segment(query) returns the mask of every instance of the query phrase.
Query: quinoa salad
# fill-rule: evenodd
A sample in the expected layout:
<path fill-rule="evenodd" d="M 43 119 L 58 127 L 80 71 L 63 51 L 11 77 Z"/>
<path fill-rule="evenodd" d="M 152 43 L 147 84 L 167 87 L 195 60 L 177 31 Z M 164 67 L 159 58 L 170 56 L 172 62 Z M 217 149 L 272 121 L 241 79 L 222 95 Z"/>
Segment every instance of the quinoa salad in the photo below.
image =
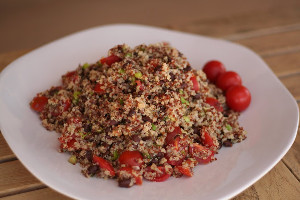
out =
<path fill-rule="evenodd" d="M 147 45 L 143 44 L 132 48 L 125 44 L 116 46 L 109 50 L 107 57 L 102 57 L 98 62 L 91 64 L 86 63 L 78 66 L 76 70 L 68 72 L 62 76 L 62 83 L 36 95 L 30 103 L 31 108 L 39 114 L 42 124 L 47 130 L 59 133 L 59 151 L 69 153 L 69 163 L 80 165 L 83 176 L 110 179 L 115 179 L 120 187 L 129 187 L 142 184 L 143 180 L 158 182 L 164 181 L 171 177 L 193 176 L 193 167 L 200 167 L 216 160 L 215 156 L 223 146 L 230 147 L 246 138 L 246 131 L 239 125 L 238 120 L 239 112 L 232 111 L 227 105 L 223 91 L 207 80 L 206 74 L 201 70 L 195 70 L 180 51 L 172 47 L 167 42 Z"/>

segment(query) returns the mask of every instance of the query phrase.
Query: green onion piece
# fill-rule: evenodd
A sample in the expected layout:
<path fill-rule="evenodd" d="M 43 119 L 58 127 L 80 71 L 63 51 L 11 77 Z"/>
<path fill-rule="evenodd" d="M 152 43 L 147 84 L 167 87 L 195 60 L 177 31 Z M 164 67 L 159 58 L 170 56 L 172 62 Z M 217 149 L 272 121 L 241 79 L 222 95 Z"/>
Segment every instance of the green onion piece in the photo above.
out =
<path fill-rule="evenodd" d="M 70 156 L 70 158 L 68 160 L 68 162 L 74 165 L 77 163 L 77 159 L 75 155 L 74 155 Z"/>
<path fill-rule="evenodd" d="M 180 97 L 182 103 L 185 104 L 189 105 L 189 102 L 182 97 Z"/>
<path fill-rule="evenodd" d="M 118 159 L 119 155 L 118 151 L 114 151 L 112 160 L 114 161 Z"/>
<path fill-rule="evenodd" d="M 127 57 L 132 57 L 132 53 L 128 53 L 124 56 Z"/>
<path fill-rule="evenodd" d="M 140 72 L 138 72 L 133 75 L 137 78 L 141 78 L 142 77 L 142 73 Z"/>
<path fill-rule="evenodd" d="M 89 67 L 90 65 L 87 63 L 85 63 L 82 67 L 82 69 L 85 69 Z"/>
<path fill-rule="evenodd" d="M 152 129 L 154 132 L 157 128 L 157 126 L 153 124 L 152 125 Z"/>
<path fill-rule="evenodd" d="M 82 93 L 78 91 L 75 91 L 73 94 L 73 98 L 72 102 L 75 104 L 77 104 L 78 103 L 79 95 Z"/>
<path fill-rule="evenodd" d="M 187 116 L 183 116 L 183 118 L 186 122 L 190 122 L 190 118 Z"/>
<path fill-rule="evenodd" d="M 232 130 L 232 127 L 228 124 L 227 123 L 226 128 L 229 132 L 230 131 Z"/>
<path fill-rule="evenodd" d="M 88 134 L 89 133 L 83 134 L 85 133 L 80 133 L 81 138 L 84 139 Z"/>
<path fill-rule="evenodd" d="M 124 103 L 123 99 L 120 99 L 120 104 L 123 105 L 124 105 Z"/>
<path fill-rule="evenodd" d="M 183 90 L 181 88 L 179 91 L 180 94 L 183 94 Z"/>
<path fill-rule="evenodd" d="M 125 71 L 122 67 L 119 71 L 120 74 L 124 74 L 125 72 Z"/>

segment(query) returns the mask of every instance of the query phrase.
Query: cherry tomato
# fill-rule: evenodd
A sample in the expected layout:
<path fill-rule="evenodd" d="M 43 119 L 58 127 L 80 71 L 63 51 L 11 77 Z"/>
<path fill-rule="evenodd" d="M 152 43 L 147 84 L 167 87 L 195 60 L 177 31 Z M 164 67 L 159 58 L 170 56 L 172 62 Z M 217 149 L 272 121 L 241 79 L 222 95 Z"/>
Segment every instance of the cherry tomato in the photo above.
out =
<path fill-rule="evenodd" d="M 221 62 L 214 60 L 208 62 L 204 65 L 203 70 L 207 77 L 209 81 L 213 82 L 214 83 L 217 79 L 218 76 L 226 71 L 226 70 L 224 66 Z"/>
<path fill-rule="evenodd" d="M 222 106 L 217 99 L 211 97 L 207 97 L 205 102 L 210 105 L 214 107 L 216 107 L 214 108 L 220 112 L 223 112 L 223 108 Z"/>
<path fill-rule="evenodd" d="M 48 98 L 44 96 L 37 96 L 36 98 L 35 96 L 33 100 L 32 100 L 30 105 L 32 109 L 38 112 L 41 112 L 44 108 L 45 106 L 48 102 Z"/>
<path fill-rule="evenodd" d="M 161 182 L 165 181 L 166 180 L 170 177 L 170 174 L 166 173 L 166 171 L 164 167 L 162 166 L 157 166 L 157 167 L 159 171 L 158 171 L 151 169 L 151 166 L 149 166 L 145 168 L 144 177 L 146 179 L 150 181 Z M 149 177 L 148 174 L 149 173 L 151 174 Z M 153 174 L 154 174 L 156 175 L 153 176 Z"/>
<path fill-rule="evenodd" d="M 118 172 L 125 171 L 132 175 L 132 177 L 136 178 L 135 179 L 135 183 L 138 185 L 142 185 L 142 178 L 138 173 L 135 169 L 134 171 L 131 167 L 122 167 L 118 170 L 120 171 Z"/>
<path fill-rule="evenodd" d="M 141 166 L 143 163 L 143 158 L 142 154 L 138 151 L 125 151 L 120 155 L 119 160 L 120 164 L 124 164 L 128 166 Z"/>
<path fill-rule="evenodd" d="M 182 134 L 181 133 L 181 128 L 179 127 L 175 127 L 173 131 L 167 134 L 167 136 L 165 140 L 165 142 L 167 145 L 173 142 L 176 135 Z"/>
<path fill-rule="evenodd" d="M 200 164 L 206 164 L 210 162 L 214 154 L 214 152 L 213 152 L 209 149 L 208 148 L 196 143 L 193 143 L 189 148 L 189 152 L 191 156 L 195 158 L 198 162 Z"/>
<path fill-rule="evenodd" d="M 202 131 L 202 135 L 204 136 L 204 140 L 202 142 L 205 146 L 210 147 L 215 146 L 212 138 L 207 131 Z"/>
<path fill-rule="evenodd" d="M 195 76 L 193 76 L 189 79 L 191 80 L 193 84 L 193 88 L 192 89 L 196 91 L 199 91 L 200 89 L 199 84 Z"/>
<path fill-rule="evenodd" d="M 94 91 L 99 94 L 101 94 L 105 93 L 105 89 L 104 91 L 101 87 L 102 87 L 102 84 L 97 83 L 94 88 Z"/>
<path fill-rule="evenodd" d="M 244 110 L 250 105 L 251 99 L 251 95 L 248 89 L 245 87 L 241 85 L 237 85 L 239 86 L 234 86 L 228 89 L 228 90 L 226 93 L 226 101 L 228 106 L 232 109 L 236 111 L 240 112 Z"/>
<path fill-rule="evenodd" d="M 178 166 L 174 167 L 177 168 L 179 172 L 183 174 L 184 175 L 189 176 L 187 177 L 192 177 L 193 175 L 192 170 L 188 167 Z"/>
<path fill-rule="evenodd" d="M 166 156 L 167 162 L 171 165 L 176 166 L 181 165 L 181 164 L 186 157 L 188 153 L 188 142 L 186 138 L 184 138 L 176 137 L 173 141 L 173 142 L 169 144 L 166 148 L 167 152 L 166 151 Z"/>
<path fill-rule="evenodd" d="M 109 171 L 109 172 L 111 176 L 115 176 L 115 172 L 114 169 L 110 163 L 106 160 L 102 158 L 95 155 L 93 155 L 93 161 L 99 165 L 100 167 L 101 168 L 105 170 Z"/>
<path fill-rule="evenodd" d="M 231 87 L 231 86 L 240 85 L 242 84 L 242 81 L 239 75 L 235 72 L 231 71 L 228 71 L 224 73 L 219 75 L 216 82 L 217 87 L 218 87 L 224 91 L 225 91 Z"/>
<path fill-rule="evenodd" d="M 111 66 L 113 63 L 121 61 L 121 58 L 117 56 L 113 55 L 111 55 L 107 57 L 101 59 L 100 61 L 103 65 L 105 63 L 109 66 Z"/>

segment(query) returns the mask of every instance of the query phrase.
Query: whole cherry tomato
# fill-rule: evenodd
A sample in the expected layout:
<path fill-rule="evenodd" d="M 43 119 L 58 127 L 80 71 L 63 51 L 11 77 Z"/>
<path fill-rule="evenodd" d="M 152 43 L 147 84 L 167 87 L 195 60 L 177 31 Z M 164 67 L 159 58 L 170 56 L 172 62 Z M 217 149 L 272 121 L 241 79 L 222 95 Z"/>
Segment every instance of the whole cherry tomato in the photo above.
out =
<path fill-rule="evenodd" d="M 226 71 L 226 70 L 224 66 L 221 62 L 214 60 L 208 62 L 204 65 L 203 70 L 207 77 L 209 81 L 213 82 L 214 83 L 217 79 L 218 76 Z"/>
<path fill-rule="evenodd" d="M 242 84 L 242 81 L 239 75 L 235 72 L 231 71 L 228 71 L 224 73 L 219 75 L 216 82 L 217 87 L 218 87 L 224 91 L 225 91 L 231 87 L 231 86 L 240 85 Z"/>
<path fill-rule="evenodd" d="M 125 151 L 120 155 L 119 160 L 120 164 L 124 164 L 128 166 L 141 166 L 143 163 L 143 158 L 142 154 L 138 151 Z"/>
<path fill-rule="evenodd" d="M 239 112 L 244 110 L 250 105 L 251 99 L 251 95 L 248 89 L 245 87 L 241 85 L 237 85 L 239 86 L 234 86 L 228 89 L 226 93 L 226 101 L 228 106 L 232 109 Z"/>

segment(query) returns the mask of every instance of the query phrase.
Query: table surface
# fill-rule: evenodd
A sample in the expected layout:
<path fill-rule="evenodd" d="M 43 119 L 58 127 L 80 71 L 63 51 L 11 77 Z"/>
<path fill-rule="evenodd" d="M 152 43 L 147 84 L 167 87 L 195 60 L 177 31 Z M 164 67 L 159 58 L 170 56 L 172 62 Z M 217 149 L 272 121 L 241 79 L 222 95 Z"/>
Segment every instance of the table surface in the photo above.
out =
<path fill-rule="evenodd" d="M 152 1 L 148 2 L 132 1 L 122 1 L 118 2 L 112 1 L 103 2 L 89 1 L 41 1 L 31 0 L 26 3 L 17 0 L 15 1 L 1 1 L 0 6 L 0 31 L 1 35 L 0 40 L 0 71 L 4 69 L 9 63 L 38 46 L 57 38 L 73 32 L 94 26 L 112 23 L 135 23 L 156 26 L 176 30 L 210 36 L 232 41 L 248 47 L 258 53 L 295 98 L 300 108 L 300 0 L 273 1 L 262 1 L 258 0 L 246 1 L 231 0 L 223 1 Z M 268 173 L 262 178 L 246 190 L 232 199 L 238 200 L 243 199 L 300 199 L 300 139 L 298 130 L 296 139 L 292 147 L 279 163 Z M 49 188 L 28 172 L 10 149 L 0 132 L 0 200 L 17 199 L 70 199 Z"/>

